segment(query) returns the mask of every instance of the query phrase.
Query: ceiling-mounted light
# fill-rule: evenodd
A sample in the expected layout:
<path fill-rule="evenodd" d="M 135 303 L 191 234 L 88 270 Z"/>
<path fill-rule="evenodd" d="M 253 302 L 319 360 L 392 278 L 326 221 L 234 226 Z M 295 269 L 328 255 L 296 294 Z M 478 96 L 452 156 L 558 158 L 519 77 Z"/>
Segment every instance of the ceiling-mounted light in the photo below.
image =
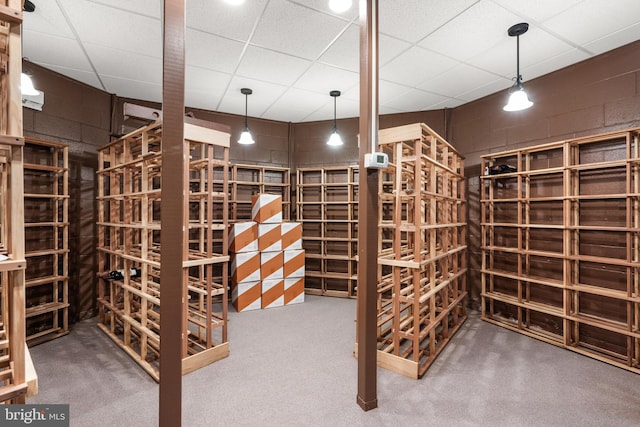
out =
<path fill-rule="evenodd" d="M 252 95 L 252 90 L 248 88 L 242 88 L 241 91 L 242 94 L 245 95 L 245 123 L 244 128 L 238 141 L 239 144 L 248 145 L 254 144 L 255 142 L 253 139 L 248 127 L 248 117 L 247 113 L 248 99 L 248 95 Z"/>
<path fill-rule="evenodd" d="M 21 73 L 21 82 L 20 86 L 21 92 L 22 95 L 35 96 L 39 94 L 40 93 L 34 86 L 30 76 L 24 73 Z"/>
<path fill-rule="evenodd" d="M 352 0 L 329 0 L 329 6 L 332 11 L 337 13 L 341 13 L 346 11 L 350 9 L 352 5 Z"/>
<path fill-rule="evenodd" d="M 233 5 L 240 5 L 244 3 L 246 1 L 244 0 L 225 0 L 226 3 Z"/>
<path fill-rule="evenodd" d="M 35 4 L 31 1 L 29 0 L 25 0 L 23 6 L 23 11 L 28 12 L 34 12 L 36 8 Z"/>
<path fill-rule="evenodd" d="M 337 130 L 336 115 L 336 103 L 337 99 L 341 94 L 341 92 L 337 90 L 332 90 L 334 91 L 330 91 L 330 96 L 334 97 L 334 117 L 333 130 L 328 141 L 327 140 L 327 145 L 334 146 L 339 146 L 344 144 Z"/>
<path fill-rule="evenodd" d="M 515 85 L 513 87 L 510 91 L 510 96 L 507 104 L 503 108 L 504 111 L 518 111 L 526 109 L 532 106 L 534 104 L 528 98 L 522 84 L 522 77 L 519 70 L 519 36 L 527 32 L 529 27 L 528 23 L 518 23 L 508 29 L 508 35 L 517 39 L 517 72 Z"/>

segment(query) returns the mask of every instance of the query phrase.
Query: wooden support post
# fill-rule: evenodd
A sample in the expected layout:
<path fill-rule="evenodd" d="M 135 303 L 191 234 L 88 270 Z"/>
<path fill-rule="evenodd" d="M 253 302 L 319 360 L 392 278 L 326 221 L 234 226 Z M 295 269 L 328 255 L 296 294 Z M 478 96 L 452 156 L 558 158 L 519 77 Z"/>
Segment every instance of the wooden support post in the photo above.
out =
<path fill-rule="evenodd" d="M 159 426 L 174 427 L 181 425 L 182 405 L 182 358 L 185 303 L 185 281 L 183 275 L 183 263 L 186 259 L 188 249 L 184 243 L 186 208 L 185 180 L 186 156 L 184 140 L 184 113 L 186 0 L 164 0 L 163 27 L 163 130 L 162 153 L 163 159 L 161 201 L 161 244 L 162 248 L 161 262 L 162 302 L 160 310 L 160 339 L 162 343 L 160 351 Z"/>
<path fill-rule="evenodd" d="M 377 351 L 376 347 L 377 291 L 377 235 L 378 171 L 364 168 L 364 155 L 377 146 L 378 130 L 378 0 L 360 0 L 360 113 L 359 132 L 360 136 L 359 157 L 360 170 L 359 179 L 359 197 L 358 236 L 359 254 L 357 308 L 358 364 L 358 383 L 357 402 L 364 411 L 377 408 Z"/>

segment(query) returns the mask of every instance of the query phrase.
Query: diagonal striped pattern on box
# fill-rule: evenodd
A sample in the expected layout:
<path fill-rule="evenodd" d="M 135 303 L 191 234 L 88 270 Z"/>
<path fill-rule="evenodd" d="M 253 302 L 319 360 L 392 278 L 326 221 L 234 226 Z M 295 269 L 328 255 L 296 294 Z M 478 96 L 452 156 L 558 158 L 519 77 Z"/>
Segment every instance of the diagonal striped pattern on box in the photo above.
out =
<path fill-rule="evenodd" d="M 232 224 L 230 228 L 229 239 L 230 240 L 229 251 L 234 253 L 249 252 L 253 252 L 258 251 L 258 232 L 257 223 L 251 221 L 249 222 L 241 222 Z"/>
<path fill-rule="evenodd" d="M 278 195 L 266 194 L 258 194 L 253 196 L 252 197 L 252 220 L 259 223 L 282 223 L 282 197 Z"/>
<path fill-rule="evenodd" d="M 264 224 L 258 224 L 258 250 L 262 252 L 270 252 L 281 251 L 281 223 L 266 223 Z"/>
<path fill-rule="evenodd" d="M 304 302 L 304 277 L 300 277 L 298 278 L 284 278 L 285 285 L 284 292 L 284 305 L 286 305 Z"/>
<path fill-rule="evenodd" d="M 281 225 L 281 230 L 282 250 L 302 249 L 302 224 L 295 222 L 283 222 Z"/>
<path fill-rule="evenodd" d="M 260 309 L 262 308 L 262 286 L 260 281 L 251 281 L 253 282 L 238 283 L 232 282 L 232 303 L 235 309 L 239 312 Z"/>
<path fill-rule="evenodd" d="M 283 264 L 283 251 L 278 252 L 264 252 L 260 254 L 261 258 L 261 265 L 260 269 L 261 275 L 262 280 L 277 279 L 284 279 Z"/>
<path fill-rule="evenodd" d="M 240 283 L 254 281 L 259 281 L 261 278 L 261 257 L 260 252 L 245 252 L 243 253 L 231 254 L 231 278 L 236 283 Z"/>
<path fill-rule="evenodd" d="M 262 280 L 262 308 L 268 308 L 282 306 L 284 305 L 284 279 L 277 279 L 273 280 Z"/>
<path fill-rule="evenodd" d="M 300 277 L 304 277 L 305 273 L 305 251 L 301 249 L 299 250 L 291 250 L 283 251 L 283 257 L 284 271 L 283 273 L 285 278 Z"/>

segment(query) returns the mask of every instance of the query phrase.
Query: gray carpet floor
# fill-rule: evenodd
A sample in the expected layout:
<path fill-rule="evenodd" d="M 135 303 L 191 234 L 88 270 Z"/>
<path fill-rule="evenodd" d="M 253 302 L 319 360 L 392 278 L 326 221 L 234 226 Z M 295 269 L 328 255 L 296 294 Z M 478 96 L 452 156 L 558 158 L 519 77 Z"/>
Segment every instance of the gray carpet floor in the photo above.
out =
<path fill-rule="evenodd" d="M 183 426 L 594 426 L 640 426 L 640 376 L 481 321 L 477 313 L 471 313 L 469 319 L 421 380 L 413 380 L 383 369 L 378 370 L 378 408 L 364 413 L 356 403 L 357 362 L 352 355 L 355 333 L 355 300 L 308 296 L 304 304 L 242 313 L 230 310 L 229 330 L 231 356 L 183 377 Z M 95 326 L 96 319 L 76 323 L 69 335 L 32 348 L 31 352 L 39 377 L 40 393 L 28 403 L 69 403 L 72 426 L 155 426 L 158 422 L 158 385 L 132 360 Z"/>

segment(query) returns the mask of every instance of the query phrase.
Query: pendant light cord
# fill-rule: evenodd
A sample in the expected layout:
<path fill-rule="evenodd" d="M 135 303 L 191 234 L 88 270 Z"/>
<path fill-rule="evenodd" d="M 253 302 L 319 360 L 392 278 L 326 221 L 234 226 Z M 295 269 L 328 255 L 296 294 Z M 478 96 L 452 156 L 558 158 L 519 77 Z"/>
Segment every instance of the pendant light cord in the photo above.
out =
<path fill-rule="evenodd" d="M 337 130 L 336 114 L 336 108 L 337 96 L 332 97 L 334 98 L 334 132 L 338 131 Z"/>
<path fill-rule="evenodd" d="M 521 83 L 521 77 L 519 69 L 519 36 L 518 34 L 516 38 L 517 40 L 517 71 L 516 86 L 519 86 Z"/>
<path fill-rule="evenodd" d="M 245 94 L 245 130 L 249 129 L 248 128 L 248 94 Z"/>

